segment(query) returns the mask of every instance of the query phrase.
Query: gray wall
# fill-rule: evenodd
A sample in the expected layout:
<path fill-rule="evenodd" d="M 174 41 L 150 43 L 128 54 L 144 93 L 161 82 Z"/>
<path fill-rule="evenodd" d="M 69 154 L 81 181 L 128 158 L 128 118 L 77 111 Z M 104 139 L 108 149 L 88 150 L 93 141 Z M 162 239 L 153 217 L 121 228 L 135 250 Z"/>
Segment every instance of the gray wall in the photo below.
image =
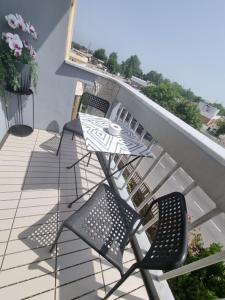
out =
<path fill-rule="evenodd" d="M 29 0 L 22 0 L 18 1 L 12 0 L 0 0 L 0 33 L 3 31 L 12 31 L 6 24 L 4 16 L 10 13 L 20 13 L 26 21 L 31 21 L 38 33 L 38 40 L 33 42 L 33 46 L 37 49 L 38 72 L 39 78 L 37 90 L 35 97 L 35 128 L 48 129 L 57 131 L 62 129 L 63 124 L 71 118 L 75 80 L 80 80 L 89 83 L 94 81 L 95 75 L 90 74 L 68 65 L 64 64 L 64 54 L 65 50 L 67 29 L 70 0 L 47 0 L 43 1 Z M 25 99 L 24 106 L 24 116 L 25 122 L 29 124 L 32 120 L 31 115 L 31 99 Z M 0 104 L 0 141 L 6 132 L 5 117 Z M 10 102 L 11 106 L 10 111 L 10 117 L 13 123 L 15 111 L 15 102 L 12 95 Z"/>

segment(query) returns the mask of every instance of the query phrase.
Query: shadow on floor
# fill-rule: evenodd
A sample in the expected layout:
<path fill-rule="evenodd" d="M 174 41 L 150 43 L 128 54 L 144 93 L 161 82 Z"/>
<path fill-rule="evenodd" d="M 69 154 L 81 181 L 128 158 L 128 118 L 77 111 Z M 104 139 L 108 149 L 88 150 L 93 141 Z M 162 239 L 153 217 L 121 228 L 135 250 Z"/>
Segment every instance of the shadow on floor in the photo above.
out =
<path fill-rule="evenodd" d="M 36 253 L 37 258 L 28 265 L 31 272 L 37 270 L 41 271 L 45 275 L 55 277 L 56 298 L 62 300 L 82 297 L 82 299 L 100 299 L 99 295 L 95 295 L 97 290 L 100 290 L 100 295 L 104 296 L 105 288 L 103 279 L 101 261 L 99 255 L 73 233 L 67 229 L 63 231 L 52 255 L 49 253 L 49 249 L 55 238 L 57 232 L 61 223 L 83 205 L 88 198 L 82 199 L 75 203 L 71 209 L 67 208 L 68 203 L 73 200 L 79 195 L 88 189 L 88 183 L 86 179 L 86 168 L 85 163 L 81 164 L 74 169 L 68 170 L 65 167 L 72 162 L 77 160 L 83 155 L 83 151 L 80 145 L 80 141 L 75 142 L 71 140 L 70 136 L 65 135 L 59 157 L 55 155 L 59 139 L 56 135 L 40 145 L 40 148 L 46 151 L 34 151 L 31 156 L 22 188 L 23 194 L 32 203 L 28 209 L 29 216 L 33 216 L 34 223 L 18 235 L 22 242 L 31 250 Z M 141 298 L 127 294 L 126 299 L 133 300 L 141 300 Z M 113 294 L 119 296 L 123 293 L 119 290 Z M 35 206 L 36 201 L 38 201 L 38 206 Z"/>

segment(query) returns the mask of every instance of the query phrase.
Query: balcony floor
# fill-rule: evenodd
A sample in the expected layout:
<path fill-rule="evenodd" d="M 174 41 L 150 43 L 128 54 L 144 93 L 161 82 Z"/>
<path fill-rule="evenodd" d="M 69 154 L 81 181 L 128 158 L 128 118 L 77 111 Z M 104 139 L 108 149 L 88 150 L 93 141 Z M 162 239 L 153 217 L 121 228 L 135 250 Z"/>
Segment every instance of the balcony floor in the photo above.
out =
<path fill-rule="evenodd" d="M 59 299 L 100 299 L 114 284 L 120 277 L 119 272 L 71 232 L 67 230 L 63 231 L 56 250 L 51 257 L 48 250 L 54 238 L 60 223 L 83 204 L 87 197 L 73 205 L 72 209 L 67 209 L 67 204 L 82 192 L 101 179 L 102 171 L 94 155 L 88 168 L 83 163 L 75 169 L 68 170 L 64 167 L 69 165 L 85 153 L 84 146 L 81 139 L 71 140 L 71 135 L 65 134 L 62 145 L 60 157 L 56 157 L 55 153 L 59 140 L 58 135 L 41 130 L 36 130 L 29 137 L 23 138 L 15 137 L 10 135 L 7 139 L 0 152 L 0 264 L 1 268 L 0 275 L 0 299 L 6 299 L 11 300 L 28 298 L 37 300 L 44 299 L 48 300 Z M 139 272 L 131 276 L 110 299 L 123 299 L 138 300 L 149 299 Z M 126 270 L 135 260 L 132 250 L 128 247 L 124 256 L 124 264 Z"/>

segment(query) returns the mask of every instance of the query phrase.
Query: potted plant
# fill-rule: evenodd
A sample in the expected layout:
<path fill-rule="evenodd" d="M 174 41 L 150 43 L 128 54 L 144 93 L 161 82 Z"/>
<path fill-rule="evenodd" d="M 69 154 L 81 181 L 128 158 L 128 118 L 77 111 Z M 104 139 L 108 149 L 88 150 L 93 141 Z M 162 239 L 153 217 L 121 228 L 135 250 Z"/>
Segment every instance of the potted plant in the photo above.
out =
<path fill-rule="evenodd" d="M 0 42 L 0 96 L 5 97 L 7 91 L 25 93 L 29 90 L 32 84 L 34 88 L 36 88 L 37 82 L 37 64 L 35 60 L 36 53 L 33 47 L 27 39 L 22 39 L 18 33 L 19 31 L 23 32 L 23 36 L 27 35 L 32 39 L 37 40 L 37 34 L 35 28 L 29 23 L 25 22 L 21 15 L 17 14 L 10 14 L 4 17 L 8 24 L 14 31 L 14 33 L 10 32 L 2 32 L 2 38 Z"/>

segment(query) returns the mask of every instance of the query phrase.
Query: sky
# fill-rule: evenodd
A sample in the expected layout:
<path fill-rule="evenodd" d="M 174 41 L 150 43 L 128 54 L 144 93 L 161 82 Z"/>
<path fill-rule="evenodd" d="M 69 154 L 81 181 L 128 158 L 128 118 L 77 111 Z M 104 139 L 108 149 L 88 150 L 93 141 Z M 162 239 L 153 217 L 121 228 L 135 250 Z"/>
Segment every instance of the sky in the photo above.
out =
<path fill-rule="evenodd" d="M 186 88 L 190 88 L 197 95 L 209 101 L 222 103 L 225 107 L 225 0 L 130 0 L 78 0 L 73 40 L 92 49 L 105 48 L 107 54 L 116 51 L 120 62 L 135 54 L 140 58 L 142 70 L 146 73 L 152 69 L 163 74 L 163 76 L 181 84 Z"/>

